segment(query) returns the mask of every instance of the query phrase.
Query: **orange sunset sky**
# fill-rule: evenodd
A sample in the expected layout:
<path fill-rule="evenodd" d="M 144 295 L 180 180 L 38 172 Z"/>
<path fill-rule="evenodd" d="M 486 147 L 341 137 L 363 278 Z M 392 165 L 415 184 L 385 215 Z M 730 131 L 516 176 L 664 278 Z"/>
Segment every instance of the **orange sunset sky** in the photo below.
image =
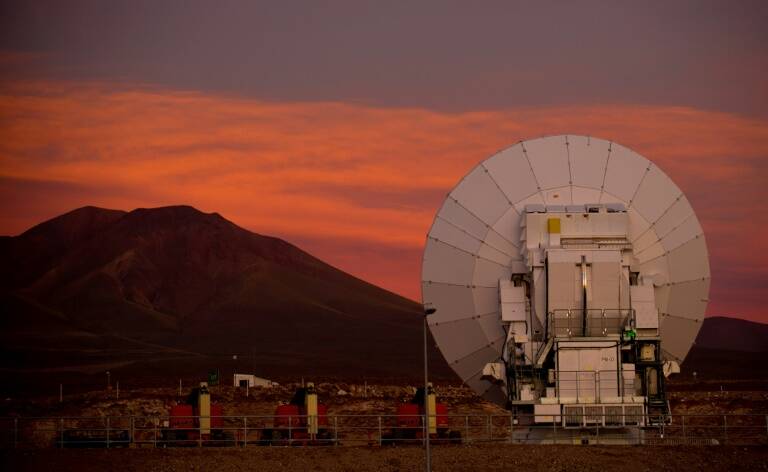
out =
<path fill-rule="evenodd" d="M 62 7 L 57 1 L 4 4 L 0 63 L 0 234 L 15 235 L 46 219 L 84 205 L 121 209 L 183 204 L 218 213 L 251 231 L 284 238 L 347 272 L 415 300 L 420 300 L 420 263 L 426 233 L 443 198 L 465 173 L 491 154 L 518 141 L 552 134 L 584 134 L 619 142 L 657 163 L 687 194 L 704 228 L 710 253 L 712 285 L 708 315 L 729 315 L 768 323 L 765 294 L 768 287 L 768 189 L 768 47 L 765 5 L 757 3 L 690 2 L 662 11 L 664 4 L 610 6 L 587 2 L 577 11 L 546 4 L 489 3 L 477 10 L 435 2 L 432 9 L 334 1 L 323 10 L 313 4 L 203 3 L 77 2 Z"/>

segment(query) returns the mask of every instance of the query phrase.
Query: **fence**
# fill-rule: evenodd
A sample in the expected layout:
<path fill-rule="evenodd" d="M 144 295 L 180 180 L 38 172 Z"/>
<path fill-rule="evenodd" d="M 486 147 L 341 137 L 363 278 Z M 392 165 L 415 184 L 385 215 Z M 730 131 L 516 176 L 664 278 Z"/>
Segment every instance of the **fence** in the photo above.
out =
<path fill-rule="evenodd" d="M 306 417 L 289 417 L 276 429 L 273 416 L 235 416 L 213 417 L 210 434 L 201 435 L 199 427 L 169 428 L 170 418 L 154 416 L 62 417 L 30 417 L 0 418 L 0 448 L 91 447 L 172 447 L 251 446 L 356 445 L 421 444 L 423 440 L 423 416 L 415 417 L 410 423 L 394 415 L 330 415 L 321 420 L 318 434 L 307 434 Z M 438 433 L 430 436 L 433 443 L 463 443 L 496 442 L 514 444 L 634 444 L 657 445 L 768 445 L 768 414 L 727 414 L 722 415 L 671 415 L 659 426 L 640 428 L 616 424 L 608 414 L 602 417 L 585 416 L 577 422 L 566 416 L 518 416 L 514 419 L 508 415 L 448 415 L 439 421 Z M 197 425 L 200 417 L 188 417 L 188 424 Z M 642 418 L 635 418 L 642 424 Z"/>

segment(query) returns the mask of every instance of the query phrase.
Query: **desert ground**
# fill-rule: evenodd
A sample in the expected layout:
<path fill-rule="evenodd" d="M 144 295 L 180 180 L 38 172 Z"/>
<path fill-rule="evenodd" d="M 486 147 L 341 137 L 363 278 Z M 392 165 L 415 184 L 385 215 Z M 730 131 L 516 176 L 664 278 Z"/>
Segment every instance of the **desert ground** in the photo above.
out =
<path fill-rule="evenodd" d="M 4 452 L 2 458 L 4 470 L 44 470 L 71 471 L 97 470 L 150 471 L 238 471 L 242 470 L 275 471 L 409 471 L 424 470 L 423 450 L 416 446 L 384 448 L 355 447 L 345 448 L 260 448 L 215 450 L 179 449 L 135 450 L 45 450 Z M 433 449 L 433 471 L 498 470 L 594 471 L 615 470 L 646 471 L 721 471 L 734 470 L 755 471 L 768 470 L 768 448 L 740 447 L 673 447 L 589 446 L 513 446 L 497 444 L 491 445 L 447 446 Z"/>

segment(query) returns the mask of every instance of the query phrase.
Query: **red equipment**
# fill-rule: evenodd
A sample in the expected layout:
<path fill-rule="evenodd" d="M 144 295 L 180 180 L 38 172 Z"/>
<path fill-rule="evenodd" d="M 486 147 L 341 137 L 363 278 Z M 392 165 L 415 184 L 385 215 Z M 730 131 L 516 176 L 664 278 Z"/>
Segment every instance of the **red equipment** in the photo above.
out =
<path fill-rule="evenodd" d="M 302 406 L 294 404 L 283 404 L 276 407 L 273 424 L 275 430 L 285 432 L 287 438 L 287 433 L 290 425 L 294 439 L 296 439 L 307 434 L 307 414 L 306 409 Z M 327 406 L 319 403 L 317 416 L 319 429 L 328 429 Z"/>
<path fill-rule="evenodd" d="M 224 431 L 223 409 L 221 405 L 211 403 L 210 396 L 206 383 L 201 383 L 201 387 L 193 389 L 184 404 L 171 405 L 167 427 L 161 430 L 161 441 L 167 446 L 195 445 L 202 441 L 232 441 L 232 434 Z"/>
<path fill-rule="evenodd" d="M 424 424 L 425 412 L 424 389 L 420 387 L 410 402 L 398 405 L 396 424 L 390 433 L 383 435 L 382 442 L 386 444 L 395 444 L 399 442 L 406 442 L 416 440 L 422 440 L 424 436 Z M 434 405 L 434 410 L 429 413 L 430 418 L 428 428 L 431 439 L 460 443 L 461 435 L 459 431 L 450 430 L 449 426 L 448 407 L 443 403 L 437 403 L 435 395 L 430 385 L 427 404 Z"/>
<path fill-rule="evenodd" d="M 293 444 L 333 444 L 334 440 L 328 424 L 327 406 L 318 402 L 313 383 L 308 383 L 307 387 L 297 389 L 290 403 L 278 405 L 275 411 L 272 429 L 265 429 L 262 433 L 262 444 L 288 445 Z"/>

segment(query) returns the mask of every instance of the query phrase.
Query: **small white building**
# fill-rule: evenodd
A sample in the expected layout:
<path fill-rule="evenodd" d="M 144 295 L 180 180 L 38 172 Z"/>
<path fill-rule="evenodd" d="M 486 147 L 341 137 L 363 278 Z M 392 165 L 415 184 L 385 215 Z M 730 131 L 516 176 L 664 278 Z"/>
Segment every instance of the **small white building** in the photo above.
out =
<path fill-rule="evenodd" d="M 270 380 L 258 377 L 252 374 L 245 374 L 235 373 L 233 385 L 237 387 L 265 387 L 269 388 L 280 385 L 279 384 Z"/>

